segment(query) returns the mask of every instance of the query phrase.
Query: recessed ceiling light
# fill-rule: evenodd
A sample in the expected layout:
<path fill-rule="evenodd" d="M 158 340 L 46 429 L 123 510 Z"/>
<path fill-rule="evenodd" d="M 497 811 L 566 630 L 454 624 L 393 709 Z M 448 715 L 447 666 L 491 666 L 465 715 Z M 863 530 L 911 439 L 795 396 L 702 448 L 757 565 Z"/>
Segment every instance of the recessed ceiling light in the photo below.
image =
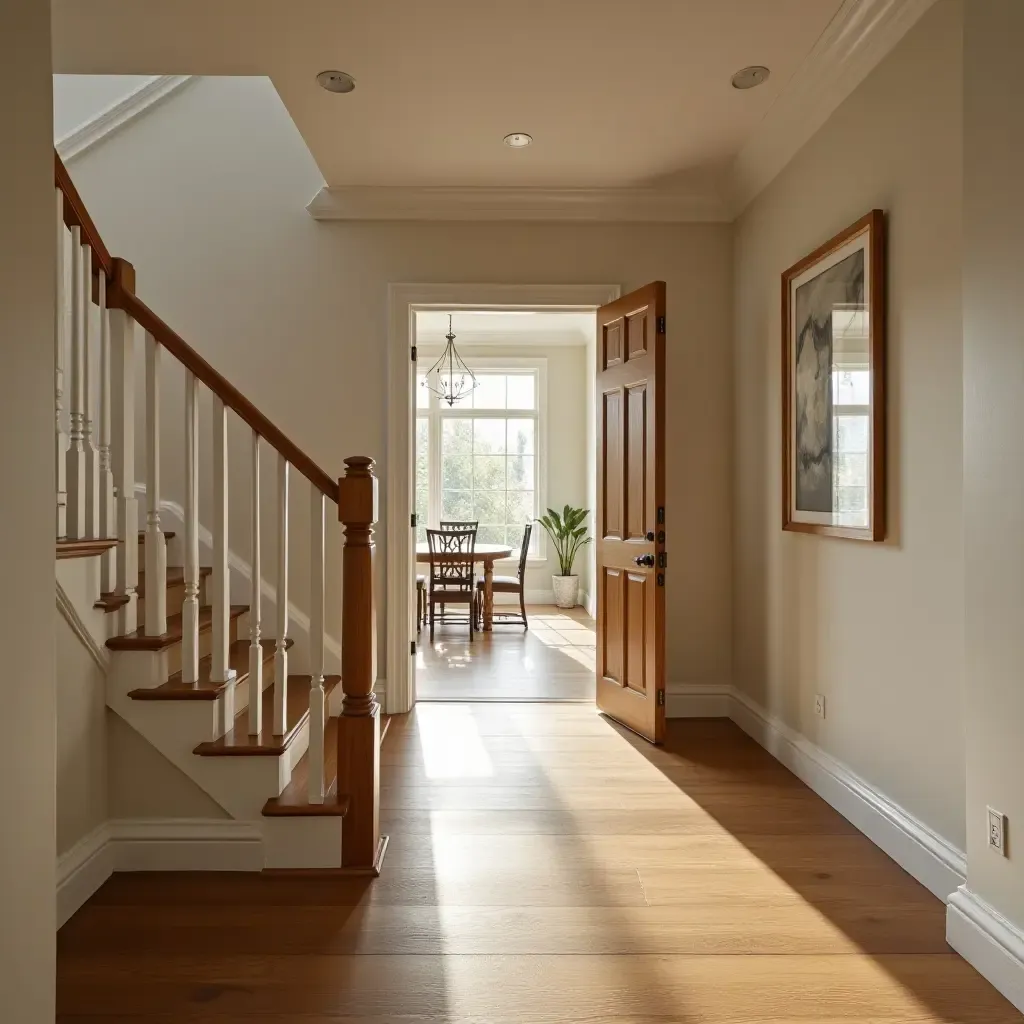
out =
<path fill-rule="evenodd" d="M 529 134 L 523 133 L 512 133 L 505 136 L 503 140 L 506 145 L 512 148 L 524 148 L 532 144 L 533 138 Z"/>
<path fill-rule="evenodd" d="M 351 93 L 355 87 L 355 79 L 350 75 L 342 71 L 334 70 L 326 70 L 316 75 L 318 84 L 327 91 L 335 93 Z"/>
<path fill-rule="evenodd" d="M 767 67 L 754 65 L 743 68 L 732 76 L 731 83 L 734 88 L 741 90 L 745 90 L 753 88 L 764 83 L 770 77 L 770 71 Z"/>

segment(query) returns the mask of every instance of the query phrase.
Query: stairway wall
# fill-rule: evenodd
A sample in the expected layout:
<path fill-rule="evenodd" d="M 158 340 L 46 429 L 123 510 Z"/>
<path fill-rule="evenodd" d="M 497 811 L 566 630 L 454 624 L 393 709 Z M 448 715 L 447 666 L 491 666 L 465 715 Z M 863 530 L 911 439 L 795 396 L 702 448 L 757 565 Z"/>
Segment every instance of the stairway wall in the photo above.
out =
<path fill-rule="evenodd" d="M 375 222 L 324 224 L 312 221 L 303 208 L 322 184 L 321 176 L 271 84 L 263 79 L 205 78 L 72 163 L 69 169 L 111 249 L 136 264 L 139 293 L 156 310 L 326 469 L 339 474 L 346 455 L 371 454 L 385 477 L 387 292 L 388 282 L 618 283 L 626 290 L 660 277 L 668 282 L 670 405 L 668 478 L 672 558 L 682 570 L 670 578 L 668 676 L 671 683 L 729 683 L 731 675 L 731 227 L 713 224 L 576 224 Z M 231 547 L 244 554 L 249 546 L 246 430 L 234 429 L 231 437 L 232 471 Z M 339 529 L 328 536 L 328 622 L 339 620 Z M 171 373 L 163 395 L 167 428 L 181 434 L 182 382 Z M 294 551 L 307 550 L 306 485 L 295 482 L 293 503 Z M 181 449 L 164 441 L 167 495 L 181 499 Z M 273 566 L 272 474 L 268 465 L 264 507 L 268 544 L 264 563 Z M 307 560 L 295 557 L 291 595 L 304 608 Z M 378 539 L 378 587 L 383 594 L 385 539 L 381 529 Z M 384 614 L 379 616 L 380 672 L 386 676 Z"/>
<path fill-rule="evenodd" d="M 0 638 L 4 659 L 0 682 L 0 701 L 5 729 L 0 751 L 0 819 L 3 823 L 0 858 L 0 1005 L 4 1019 L 26 1024 L 54 1021 L 55 923 L 55 664 L 53 626 L 54 604 L 54 479 L 53 348 L 55 253 L 52 122 L 50 5 L 36 0 L 6 0 L 0 7 L 0 91 L 11 99 L 0 105 L 0 134 L 4 151 L 0 163 L 0 362 L 3 392 L 0 402 L 0 476 L 4 492 L 0 502 L 0 559 L 4 584 L 0 591 Z"/>

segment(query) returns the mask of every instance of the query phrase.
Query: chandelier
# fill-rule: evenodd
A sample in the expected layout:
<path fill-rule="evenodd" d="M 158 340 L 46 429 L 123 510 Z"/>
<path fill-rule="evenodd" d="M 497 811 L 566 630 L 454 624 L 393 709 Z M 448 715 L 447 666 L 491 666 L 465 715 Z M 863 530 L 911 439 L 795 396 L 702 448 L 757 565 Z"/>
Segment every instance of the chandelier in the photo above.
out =
<path fill-rule="evenodd" d="M 455 338 L 452 327 L 452 314 L 449 314 L 449 330 L 446 336 L 447 342 L 444 352 L 427 373 L 422 385 L 451 406 L 465 397 L 479 385 L 475 376 L 458 354 L 454 344 Z"/>

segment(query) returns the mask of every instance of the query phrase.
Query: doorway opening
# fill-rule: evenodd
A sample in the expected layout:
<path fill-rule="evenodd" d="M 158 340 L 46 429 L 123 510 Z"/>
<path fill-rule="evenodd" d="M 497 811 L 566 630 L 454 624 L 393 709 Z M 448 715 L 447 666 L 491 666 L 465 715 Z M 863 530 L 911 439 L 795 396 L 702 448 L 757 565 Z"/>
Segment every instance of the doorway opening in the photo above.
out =
<path fill-rule="evenodd" d="M 417 652 L 415 660 L 417 700 L 594 701 L 595 633 L 591 612 L 592 550 L 578 539 L 570 574 L 562 578 L 555 542 L 538 520 L 552 508 L 592 536 L 593 487 L 592 401 L 594 314 L 589 312 L 492 309 L 454 310 L 416 310 L 416 412 L 414 461 L 417 579 Z M 451 404 L 439 393 L 448 375 L 434 368 L 445 353 L 448 334 L 476 383 L 472 391 Z M 469 572 L 470 603 L 446 603 L 449 575 L 464 580 Z M 467 560 L 443 561 L 451 548 Z M 452 537 L 433 535 L 433 560 L 430 531 L 441 529 Z"/>
<path fill-rule="evenodd" d="M 387 710 L 408 711 L 415 701 L 594 701 L 595 660 L 593 544 L 579 548 L 571 571 L 579 577 L 579 593 L 572 608 L 556 608 L 552 576 L 561 574 L 554 542 L 537 520 L 550 506 L 563 513 L 566 506 L 588 510 L 585 527 L 593 536 L 596 489 L 595 311 L 619 293 L 615 286 L 392 286 L 392 397 L 407 396 L 407 410 L 392 409 L 389 425 L 388 585 L 388 632 Z M 440 529 L 442 522 L 463 524 L 473 531 L 474 598 L 454 606 L 430 600 L 431 576 L 428 530 Z M 450 405 L 428 390 L 428 371 L 445 349 L 450 314 L 456 349 L 478 380 L 470 396 Z M 401 642 L 409 655 L 396 664 Z M 404 372 L 396 364 L 400 352 L 405 357 Z M 408 593 L 408 616 L 400 606 Z"/>

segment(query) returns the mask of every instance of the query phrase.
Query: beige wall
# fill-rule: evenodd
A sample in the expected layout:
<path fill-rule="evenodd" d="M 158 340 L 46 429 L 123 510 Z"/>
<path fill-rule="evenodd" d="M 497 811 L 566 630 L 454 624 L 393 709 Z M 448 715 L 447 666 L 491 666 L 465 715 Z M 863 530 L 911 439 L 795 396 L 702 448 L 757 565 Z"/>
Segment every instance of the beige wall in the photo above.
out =
<path fill-rule="evenodd" d="M 619 283 L 626 291 L 660 277 L 668 282 L 670 406 L 668 525 L 673 572 L 669 580 L 669 681 L 730 681 L 731 366 L 730 325 L 731 231 L 727 225 L 577 225 L 510 223 L 391 223 L 317 224 L 303 210 L 323 180 L 269 82 L 250 79 L 203 79 L 72 164 L 71 172 L 111 248 L 136 264 L 140 294 L 324 467 L 338 473 L 345 456 L 364 453 L 377 458 L 382 479 L 385 468 L 387 286 L 389 282 Z M 247 551 L 247 455 L 237 446 L 231 546 Z M 305 487 L 298 482 L 296 503 L 293 592 L 301 607 L 305 593 Z M 173 446 L 168 444 L 167 491 L 181 493 Z M 180 424 L 181 390 L 166 393 L 165 414 Z M 384 530 L 377 534 L 383 584 Z"/>
<path fill-rule="evenodd" d="M 964 52 L 964 411 L 964 545 L 966 566 L 967 822 L 968 886 L 1019 927 L 1024 927 L 1024 839 L 1024 747 L 1022 743 L 1024 639 L 1021 624 L 1024 611 L 1024 485 L 1024 294 L 1021 271 L 1024 248 L 1024 213 L 1020 169 L 1024 153 L 1024 92 L 1016 68 L 1020 43 L 1024 36 L 1024 5 L 1015 0 L 971 0 L 966 5 Z M 987 848 L 986 804 L 1009 816 L 1009 860 Z"/>
<path fill-rule="evenodd" d="M 107 741 L 105 692 L 106 678 L 86 647 L 59 613 L 50 613 L 56 615 L 55 644 L 57 673 L 57 853 L 62 855 L 108 818 L 107 782 Z"/>
<path fill-rule="evenodd" d="M 55 762 L 54 553 L 53 342 L 55 253 L 49 4 L 33 0 L 10 0 L 0 5 L 0 131 L 4 153 L 0 159 L 0 359 L 4 392 L 0 401 L 0 481 L 0 563 L 3 567 L 3 586 L 0 590 L 0 646 L 4 653 L 0 698 L 5 729 L 0 751 L 0 823 L 0 1017 L 23 1024 L 43 1024 L 54 1020 L 55 919 Z"/>
<path fill-rule="evenodd" d="M 744 691 L 962 849 L 964 841 L 963 663 L 964 657 L 961 479 L 961 4 L 951 0 L 937 4 L 841 107 L 740 219 L 736 229 L 735 659 L 737 683 Z M 889 540 L 877 545 L 783 533 L 780 521 L 780 273 L 807 253 L 875 206 L 889 212 Z M 827 697 L 827 719 L 813 714 L 814 693 Z"/>

